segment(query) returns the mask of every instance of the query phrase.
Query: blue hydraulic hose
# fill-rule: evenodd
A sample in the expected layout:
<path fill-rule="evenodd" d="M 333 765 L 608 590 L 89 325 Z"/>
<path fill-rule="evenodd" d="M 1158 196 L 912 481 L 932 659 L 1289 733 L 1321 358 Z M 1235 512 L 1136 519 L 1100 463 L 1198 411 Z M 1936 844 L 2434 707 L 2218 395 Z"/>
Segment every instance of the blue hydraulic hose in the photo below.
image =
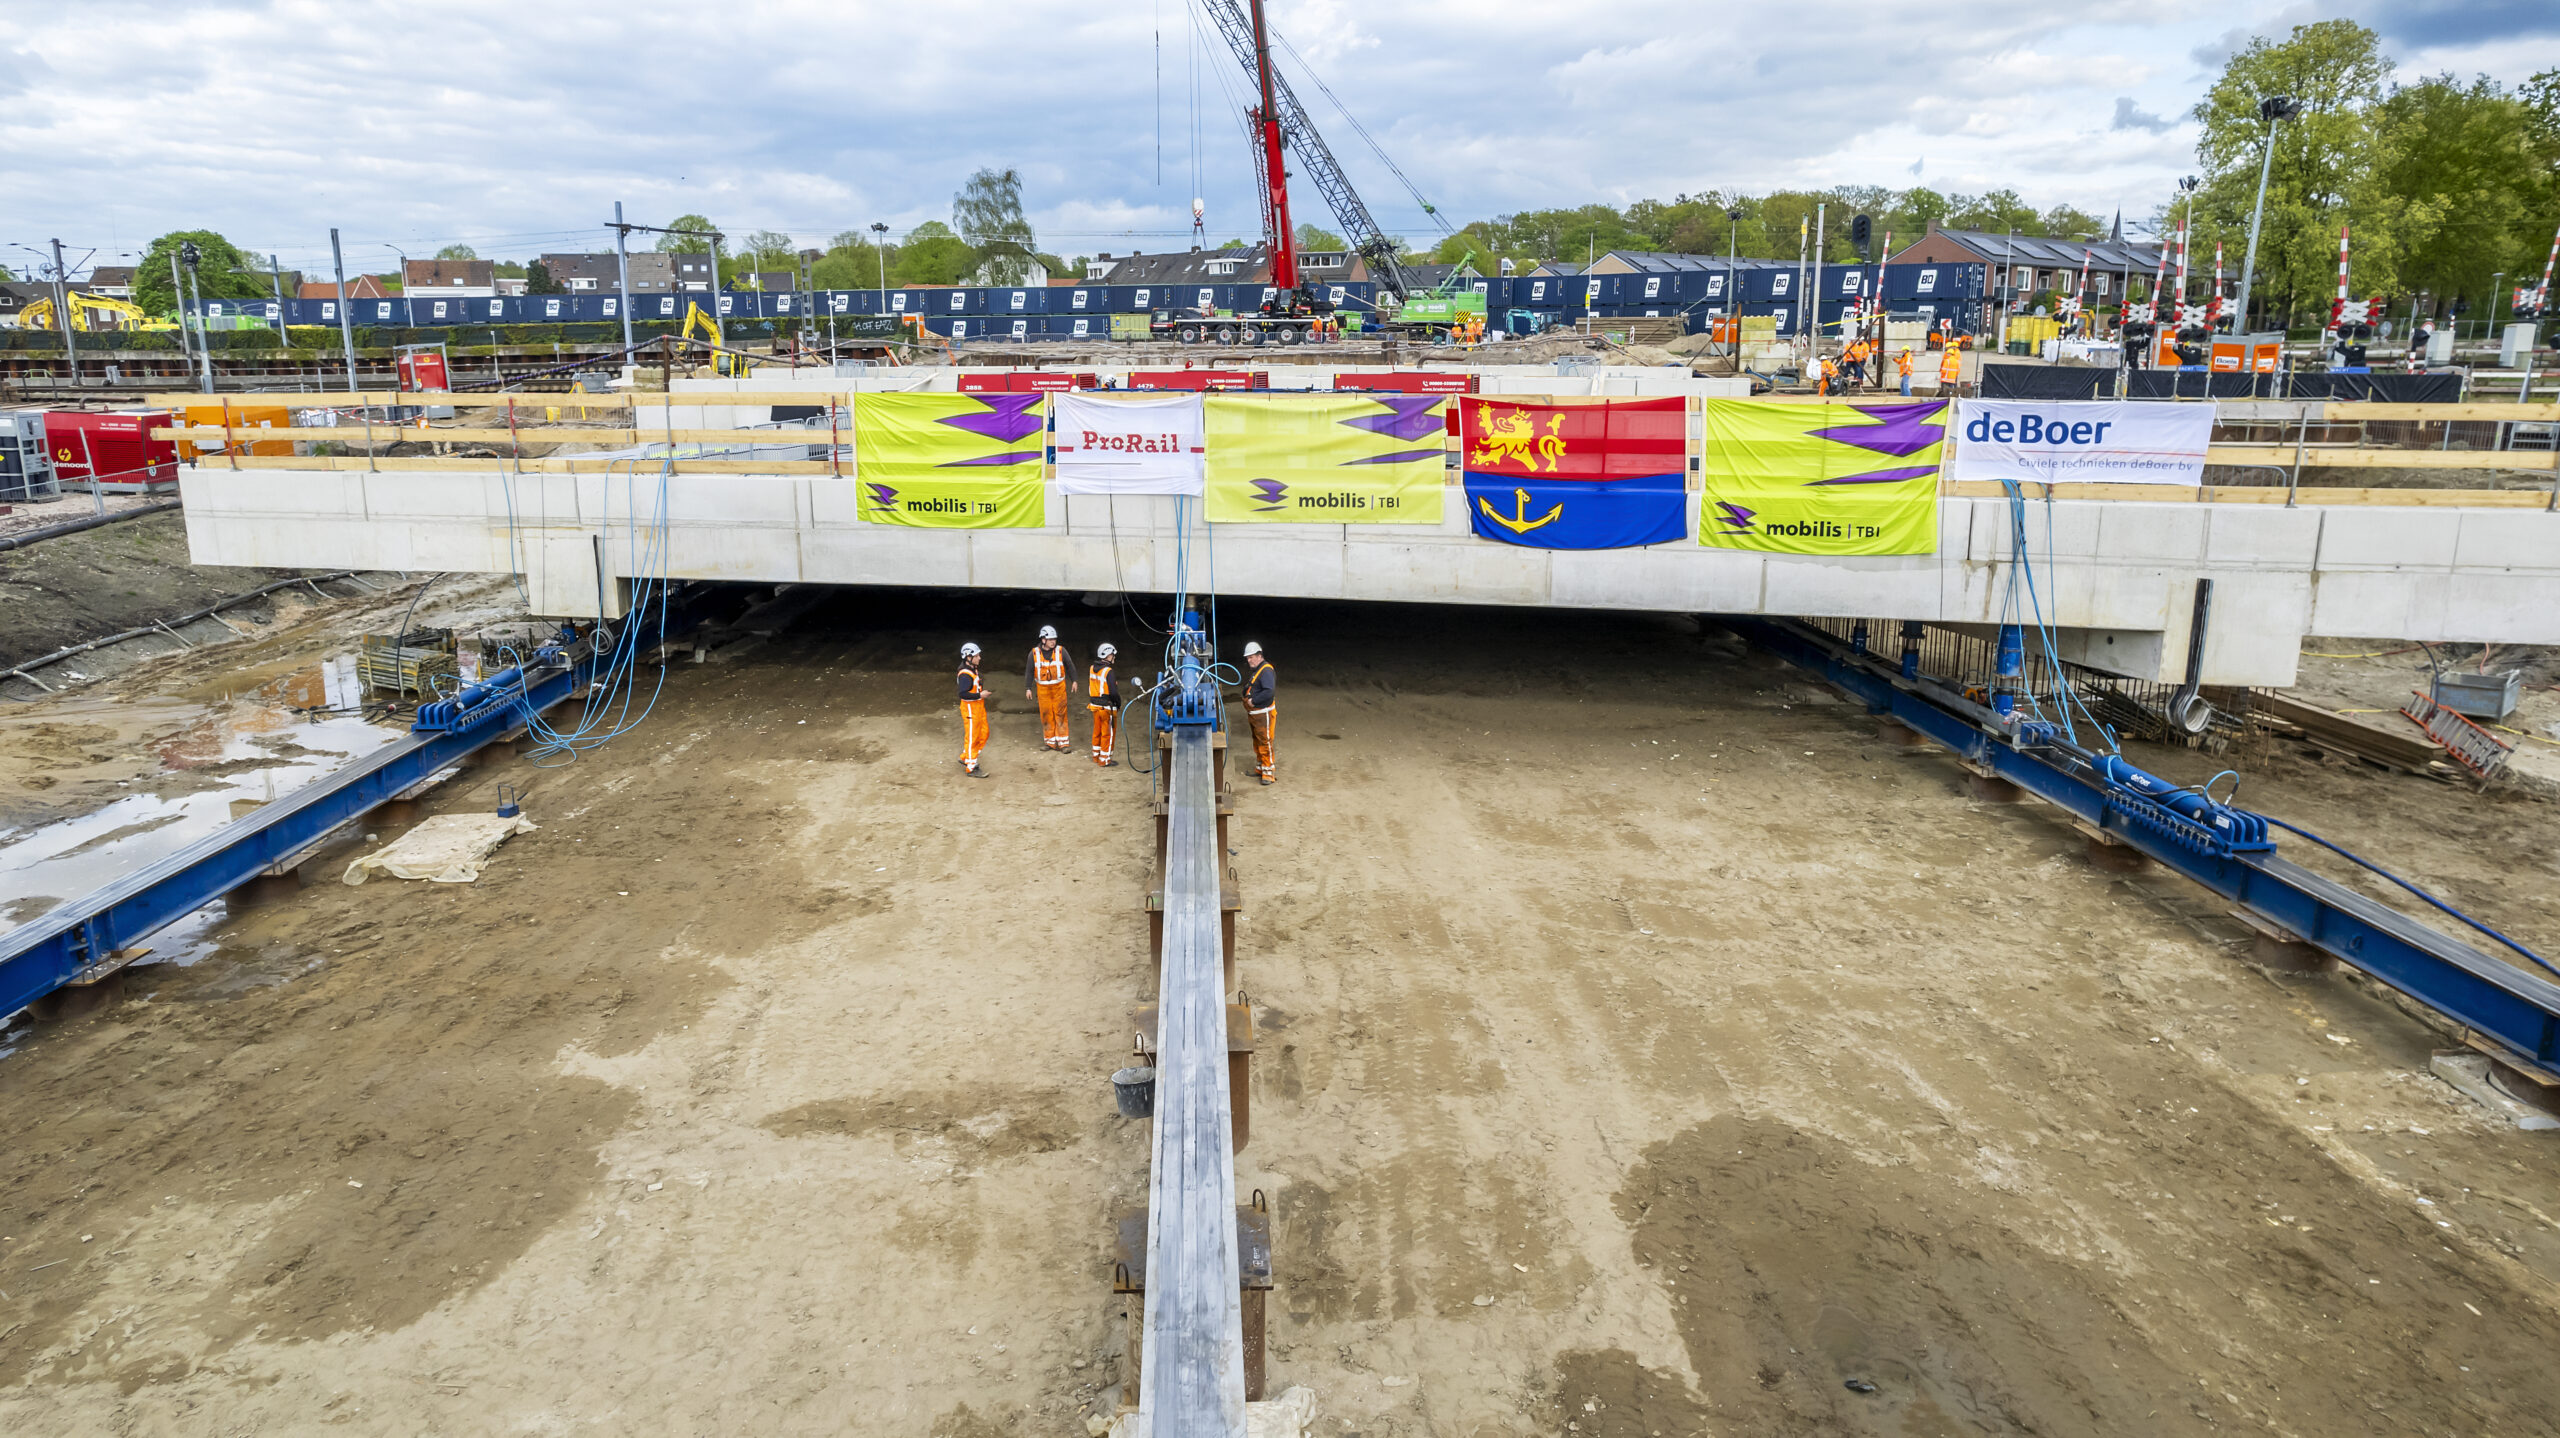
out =
<path fill-rule="evenodd" d="M 2268 824 L 2281 828 L 2326 848 L 2409 892 L 2445 914 L 2498 942 L 2556 976 L 2560 976 L 2560 969 L 2527 947 L 2442 901 L 2413 883 L 2321 836 L 2279 819 L 2262 815 Z"/>

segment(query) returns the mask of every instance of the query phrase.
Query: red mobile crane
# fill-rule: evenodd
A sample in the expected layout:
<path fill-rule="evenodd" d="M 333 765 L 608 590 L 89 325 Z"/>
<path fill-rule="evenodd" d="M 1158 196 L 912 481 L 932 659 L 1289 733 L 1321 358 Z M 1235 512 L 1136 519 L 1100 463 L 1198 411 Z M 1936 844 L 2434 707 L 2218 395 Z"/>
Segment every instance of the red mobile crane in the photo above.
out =
<path fill-rule="evenodd" d="M 1305 282 L 1300 270 L 1287 189 L 1286 153 L 1294 148 L 1305 173 L 1344 228 L 1351 247 L 1365 257 L 1380 294 L 1401 304 L 1410 287 L 1397 260 L 1400 245 L 1380 228 L 1271 58 L 1272 39 L 1261 0 L 1201 0 L 1202 5 L 1254 81 L 1257 104 L 1246 113 L 1255 148 L 1265 237 L 1272 254 L 1271 296 L 1257 313 L 1230 320 L 1178 320 L 1172 325 L 1184 340 L 1301 343 L 1320 334 L 1336 308 L 1322 288 Z"/>

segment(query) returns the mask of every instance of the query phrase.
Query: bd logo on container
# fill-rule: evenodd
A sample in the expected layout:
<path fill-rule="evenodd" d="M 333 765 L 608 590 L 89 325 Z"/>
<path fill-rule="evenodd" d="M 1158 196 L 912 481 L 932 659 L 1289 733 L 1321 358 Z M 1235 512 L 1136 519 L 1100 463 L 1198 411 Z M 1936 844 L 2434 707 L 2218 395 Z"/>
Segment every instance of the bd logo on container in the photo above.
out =
<path fill-rule="evenodd" d="M 2014 422 L 1977 413 L 1963 429 L 1963 439 L 1978 444 L 1988 443 L 2104 445 L 2111 421 L 2072 421 L 2043 418 L 2033 414 L 2020 415 Z"/>

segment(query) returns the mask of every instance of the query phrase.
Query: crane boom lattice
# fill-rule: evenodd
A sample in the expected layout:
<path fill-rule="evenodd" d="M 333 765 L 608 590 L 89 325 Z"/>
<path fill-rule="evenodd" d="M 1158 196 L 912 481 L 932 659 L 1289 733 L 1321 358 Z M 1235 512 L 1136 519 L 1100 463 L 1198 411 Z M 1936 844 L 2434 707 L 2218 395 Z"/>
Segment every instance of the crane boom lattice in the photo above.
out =
<path fill-rule="evenodd" d="M 1271 74 L 1274 102 L 1283 136 L 1355 248 L 1367 258 L 1373 280 L 1401 300 L 1409 289 L 1397 259 L 1397 242 L 1384 234 L 1287 82 L 1275 67 Z M 1241 0 L 1199 0 L 1249 76 L 1258 76 L 1261 69 L 1253 24 Z"/>

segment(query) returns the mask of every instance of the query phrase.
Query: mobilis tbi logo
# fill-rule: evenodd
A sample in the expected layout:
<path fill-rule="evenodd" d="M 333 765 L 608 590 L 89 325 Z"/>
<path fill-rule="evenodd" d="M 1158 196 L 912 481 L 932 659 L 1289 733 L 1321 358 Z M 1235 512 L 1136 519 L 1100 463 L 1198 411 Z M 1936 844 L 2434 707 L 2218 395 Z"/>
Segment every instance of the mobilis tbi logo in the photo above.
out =
<path fill-rule="evenodd" d="M 1251 487 L 1255 492 L 1256 513 L 1276 512 L 1287 506 L 1287 482 L 1265 478 L 1251 481 Z"/>

